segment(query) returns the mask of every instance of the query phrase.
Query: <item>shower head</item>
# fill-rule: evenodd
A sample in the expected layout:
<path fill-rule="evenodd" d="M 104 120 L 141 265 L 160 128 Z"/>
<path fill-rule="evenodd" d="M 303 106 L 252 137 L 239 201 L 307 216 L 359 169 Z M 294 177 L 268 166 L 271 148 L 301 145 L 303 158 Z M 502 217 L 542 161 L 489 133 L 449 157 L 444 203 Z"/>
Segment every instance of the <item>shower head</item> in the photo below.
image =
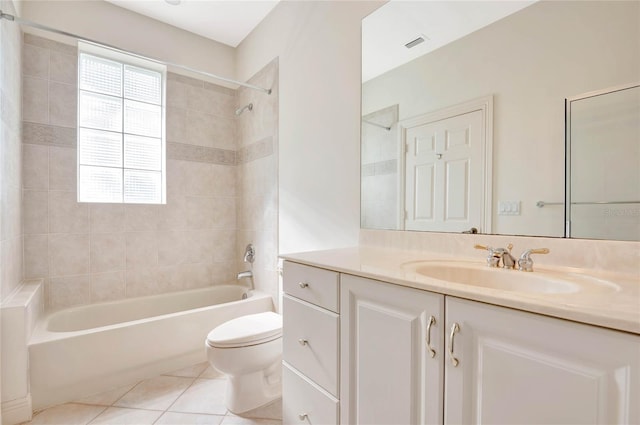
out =
<path fill-rule="evenodd" d="M 250 111 L 252 111 L 253 107 L 253 105 L 254 104 L 250 103 L 249 104 L 237 109 L 236 108 L 235 115 L 237 116 L 241 115 L 244 111 L 248 109 Z"/>

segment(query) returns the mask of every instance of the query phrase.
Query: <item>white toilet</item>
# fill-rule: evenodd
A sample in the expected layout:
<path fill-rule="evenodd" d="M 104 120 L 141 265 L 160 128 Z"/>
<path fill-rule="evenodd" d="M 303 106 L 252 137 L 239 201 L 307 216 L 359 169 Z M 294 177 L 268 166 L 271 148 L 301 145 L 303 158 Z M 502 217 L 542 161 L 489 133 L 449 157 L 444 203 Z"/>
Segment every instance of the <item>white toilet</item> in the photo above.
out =
<path fill-rule="evenodd" d="M 282 318 L 279 314 L 272 312 L 266 312 L 238 317 L 216 327 L 208 334 L 205 344 L 208 360 L 213 367 L 228 376 L 226 392 L 226 405 L 230 411 L 237 414 L 251 410 L 264 405 L 281 397 Z"/>

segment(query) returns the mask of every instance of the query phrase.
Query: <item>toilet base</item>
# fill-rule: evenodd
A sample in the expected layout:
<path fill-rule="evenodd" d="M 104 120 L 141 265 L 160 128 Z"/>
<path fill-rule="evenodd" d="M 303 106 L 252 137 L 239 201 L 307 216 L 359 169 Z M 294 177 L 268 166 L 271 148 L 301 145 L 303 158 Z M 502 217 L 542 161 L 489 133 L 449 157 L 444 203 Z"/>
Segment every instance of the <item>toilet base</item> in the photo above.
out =
<path fill-rule="evenodd" d="M 281 362 L 277 362 L 267 369 L 243 375 L 237 376 L 227 375 L 228 380 L 226 388 L 226 405 L 228 410 L 235 414 L 240 414 L 257 408 L 265 405 L 281 397 L 282 393 L 282 384 L 281 380 L 282 368 Z"/>

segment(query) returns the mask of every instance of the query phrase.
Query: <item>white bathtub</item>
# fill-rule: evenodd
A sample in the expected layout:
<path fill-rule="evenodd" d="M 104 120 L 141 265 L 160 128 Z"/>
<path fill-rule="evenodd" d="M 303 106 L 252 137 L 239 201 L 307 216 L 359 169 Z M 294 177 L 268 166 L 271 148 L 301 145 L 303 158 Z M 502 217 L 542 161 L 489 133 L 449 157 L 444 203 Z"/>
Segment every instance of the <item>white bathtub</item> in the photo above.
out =
<path fill-rule="evenodd" d="M 273 310 L 272 298 L 266 294 L 254 291 L 245 299 L 241 298 L 248 290 L 238 285 L 222 285 L 200 289 L 76 307 L 52 313 L 42 318 L 31 336 L 29 347 L 30 387 L 34 410 L 78 399 L 166 372 L 206 361 L 204 343 L 207 333 L 216 326 L 237 316 Z"/>

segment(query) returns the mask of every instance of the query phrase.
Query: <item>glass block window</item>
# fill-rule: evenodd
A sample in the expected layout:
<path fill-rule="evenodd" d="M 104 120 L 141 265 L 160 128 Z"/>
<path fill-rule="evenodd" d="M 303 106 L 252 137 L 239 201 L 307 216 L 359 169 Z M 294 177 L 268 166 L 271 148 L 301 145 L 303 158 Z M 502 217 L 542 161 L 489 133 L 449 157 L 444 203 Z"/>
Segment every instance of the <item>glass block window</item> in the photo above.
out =
<path fill-rule="evenodd" d="M 78 89 L 78 202 L 133 203 L 165 204 L 165 174 L 164 105 L 165 69 L 156 63 L 82 42 L 79 48 Z"/>

